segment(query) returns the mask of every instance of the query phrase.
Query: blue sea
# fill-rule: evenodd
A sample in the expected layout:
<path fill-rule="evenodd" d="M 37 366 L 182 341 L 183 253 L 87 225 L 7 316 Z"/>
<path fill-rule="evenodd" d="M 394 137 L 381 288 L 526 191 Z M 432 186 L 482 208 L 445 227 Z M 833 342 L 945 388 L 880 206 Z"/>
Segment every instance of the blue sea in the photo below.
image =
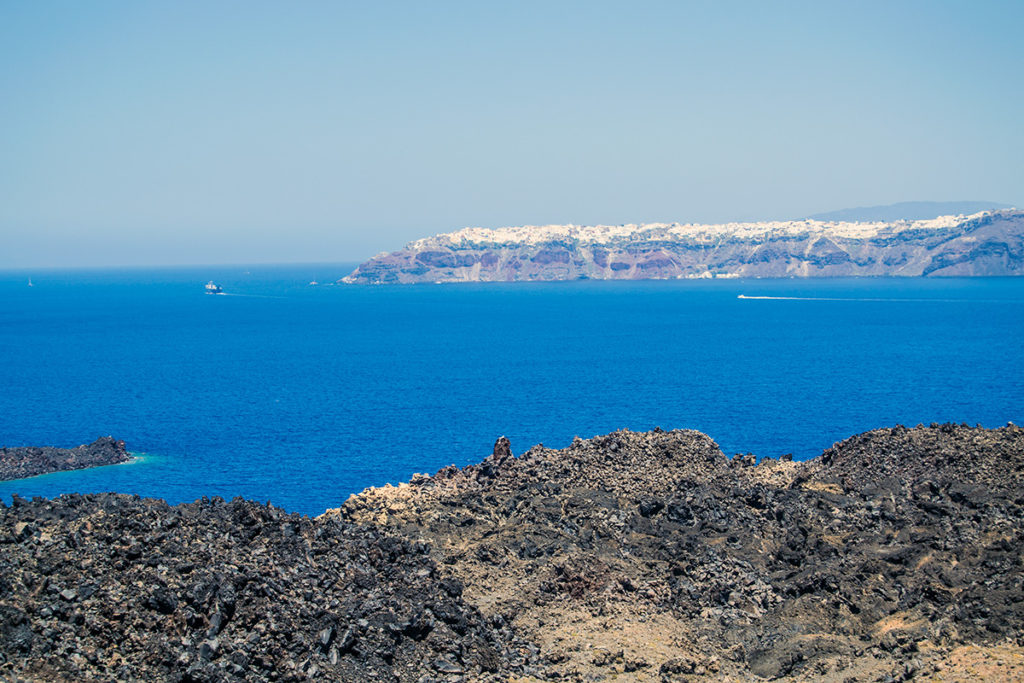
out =
<path fill-rule="evenodd" d="M 0 483 L 0 498 L 111 490 L 181 502 L 205 496 L 241 496 L 316 515 L 366 487 L 407 480 L 411 474 L 478 461 L 489 454 L 496 437 L 508 435 L 517 454 L 538 443 L 553 447 L 618 429 L 691 428 L 709 433 L 725 451 L 808 458 L 856 432 L 883 426 L 951 421 L 994 427 L 1024 420 L 1024 278 L 655 281 L 385 286 L 309 286 L 348 274 L 353 264 L 18 272 L 0 272 L 0 445 L 77 445 L 106 434 L 125 440 L 139 459 L 129 464 Z M 202 286 L 212 278 L 226 294 L 207 296 Z"/>

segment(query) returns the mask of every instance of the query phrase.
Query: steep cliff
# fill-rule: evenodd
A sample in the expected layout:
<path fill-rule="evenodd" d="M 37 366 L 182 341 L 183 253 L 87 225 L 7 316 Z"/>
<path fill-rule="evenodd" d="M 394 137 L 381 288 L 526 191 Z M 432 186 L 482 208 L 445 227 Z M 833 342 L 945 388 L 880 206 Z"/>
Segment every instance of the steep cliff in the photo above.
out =
<path fill-rule="evenodd" d="M 949 276 L 1024 275 L 1024 211 L 1008 210 L 926 220 L 864 223 L 805 220 L 710 225 L 656 224 L 612 226 L 533 226 L 493 229 L 469 228 L 415 241 L 399 251 L 377 255 L 340 281 L 347 283 L 378 284 L 385 283 L 523 281 L 594 279 L 666 279 L 730 277 Z"/>

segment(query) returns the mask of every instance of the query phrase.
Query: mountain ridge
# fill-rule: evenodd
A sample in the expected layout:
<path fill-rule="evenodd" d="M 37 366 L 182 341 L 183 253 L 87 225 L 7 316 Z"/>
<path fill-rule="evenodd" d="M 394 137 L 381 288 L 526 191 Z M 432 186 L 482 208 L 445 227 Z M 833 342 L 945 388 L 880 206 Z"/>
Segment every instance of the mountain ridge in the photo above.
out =
<path fill-rule="evenodd" d="M 927 201 L 905 201 L 891 204 L 848 208 L 839 210 L 814 214 L 806 217 L 811 220 L 830 221 L 881 221 L 920 220 L 947 215 L 969 215 L 985 211 L 993 211 L 1014 208 L 1013 205 L 987 201 L 949 201 L 945 202 Z"/>

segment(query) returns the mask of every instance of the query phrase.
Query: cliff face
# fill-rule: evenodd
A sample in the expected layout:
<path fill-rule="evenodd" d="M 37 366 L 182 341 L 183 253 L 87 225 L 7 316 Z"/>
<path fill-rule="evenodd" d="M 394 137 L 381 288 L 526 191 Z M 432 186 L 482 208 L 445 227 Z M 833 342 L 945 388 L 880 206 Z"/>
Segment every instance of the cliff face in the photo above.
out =
<path fill-rule="evenodd" d="M 1024 211 L 1010 210 L 916 221 L 861 223 L 825 222 L 813 220 L 712 225 L 655 224 L 618 226 L 550 226 L 495 229 L 470 228 L 412 242 L 403 250 L 382 254 L 364 263 L 341 282 L 367 284 L 478 281 L 529 281 L 591 279 L 660 279 L 732 277 L 943 276 L 1024 275 Z"/>
<path fill-rule="evenodd" d="M 554 450 L 536 446 L 516 458 L 505 438 L 482 463 L 354 495 L 342 508 L 312 519 L 243 500 L 204 500 L 177 506 L 131 496 L 102 494 L 0 503 L 0 678 L 15 680 L 323 681 L 632 681 L 737 680 L 1020 680 L 1024 671 L 1024 429 L 935 425 L 875 430 L 840 442 L 815 460 L 800 463 L 743 456 L 727 459 L 709 436 L 693 431 L 614 432 Z"/>

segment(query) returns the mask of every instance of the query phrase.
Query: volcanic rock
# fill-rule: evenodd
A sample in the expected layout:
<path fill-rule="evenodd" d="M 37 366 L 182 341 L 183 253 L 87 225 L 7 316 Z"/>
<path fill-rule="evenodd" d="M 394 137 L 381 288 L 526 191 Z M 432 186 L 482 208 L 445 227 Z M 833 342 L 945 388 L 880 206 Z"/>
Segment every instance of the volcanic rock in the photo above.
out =
<path fill-rule="evenodd" d="M 22 447 L 0 448 L 0 481 L 24 478 L 58 471 L 71 470 L 121 463 L 130 461 L 131 457 L 126 450 L 125 443 L 108 436 L 96 439 L 93 443 L 70 449 L 47 447 Z"/>
<path fill-rule="evenodd" d="M 807 680 L 1012 679 L 1024 674 L 1024 432 L 1013 424 L 994 430 L 948 424 L 874 430 L 836 444 L 812 461 L 725 457 L 712 438 L 694 431 L 613 432 L 556 450 L 535 446 L 516 458 L 506 439 L 479 466 L 450 467 L 399 486 L 367 490 L 314 520 L 243 500 L 203 500 L 180 506 L 116 494 L 73 495 L 0 505 L 0 676 L 14 679 L 227 681 L 234 680 L 448 681 L 487 680 Z"/>
<path fill-rule="evenodd" d="M 463 581 L 465 598 L 492 619 L 538 645 L 547 676 L 581 680 L 620 674 L 635 680 L 674 680 L 688 676 L 872 680 L 892 675 L 896 681 L 945 660 L 947 650 L 968 643 L 986 648 L 1021 645 L 1024 634 L 1024 431 L 1013 425 L 994 430 L 948 425 L 875 430 L 838 443 L 817 459 L 800 463 L 742 456 L 729 461 L 709 437 L 693 431 L 637 433 L 623 431 L 574 443 L 564 451 L 536 447 L 499 465 L 447 469 L 413 486 L 368 490 L 348 501 L 340 513 L 347 519 L 382 525 L 426 543 L 441 566 Z"/>
<path fill-rule="evenodd" d="M 517 671 L 511 652 L 520 645 L 510 633 L 494 631 L 475 609 L 446 589 L 426 548 L 372 526 L 354 524 L 335 517 L 316 520 L 247 501 L 203 500 L 173 507 L 159 501 L 114 494 L 91 494 L 25 501 L 17 507 L 0 507 L 0 679 L 9 674 L 40 680 L 137 680 L 218 681 L 383 680 L 414 681 L 437 672 L 430 662 L 441 658 L 478 679 L 494 670 Z M 25 519 L 32 519 L 36 530 L 26 539 L 11 533 Z M 136 543 L 144 547 L 141 556 L 127 553 Z"/>

